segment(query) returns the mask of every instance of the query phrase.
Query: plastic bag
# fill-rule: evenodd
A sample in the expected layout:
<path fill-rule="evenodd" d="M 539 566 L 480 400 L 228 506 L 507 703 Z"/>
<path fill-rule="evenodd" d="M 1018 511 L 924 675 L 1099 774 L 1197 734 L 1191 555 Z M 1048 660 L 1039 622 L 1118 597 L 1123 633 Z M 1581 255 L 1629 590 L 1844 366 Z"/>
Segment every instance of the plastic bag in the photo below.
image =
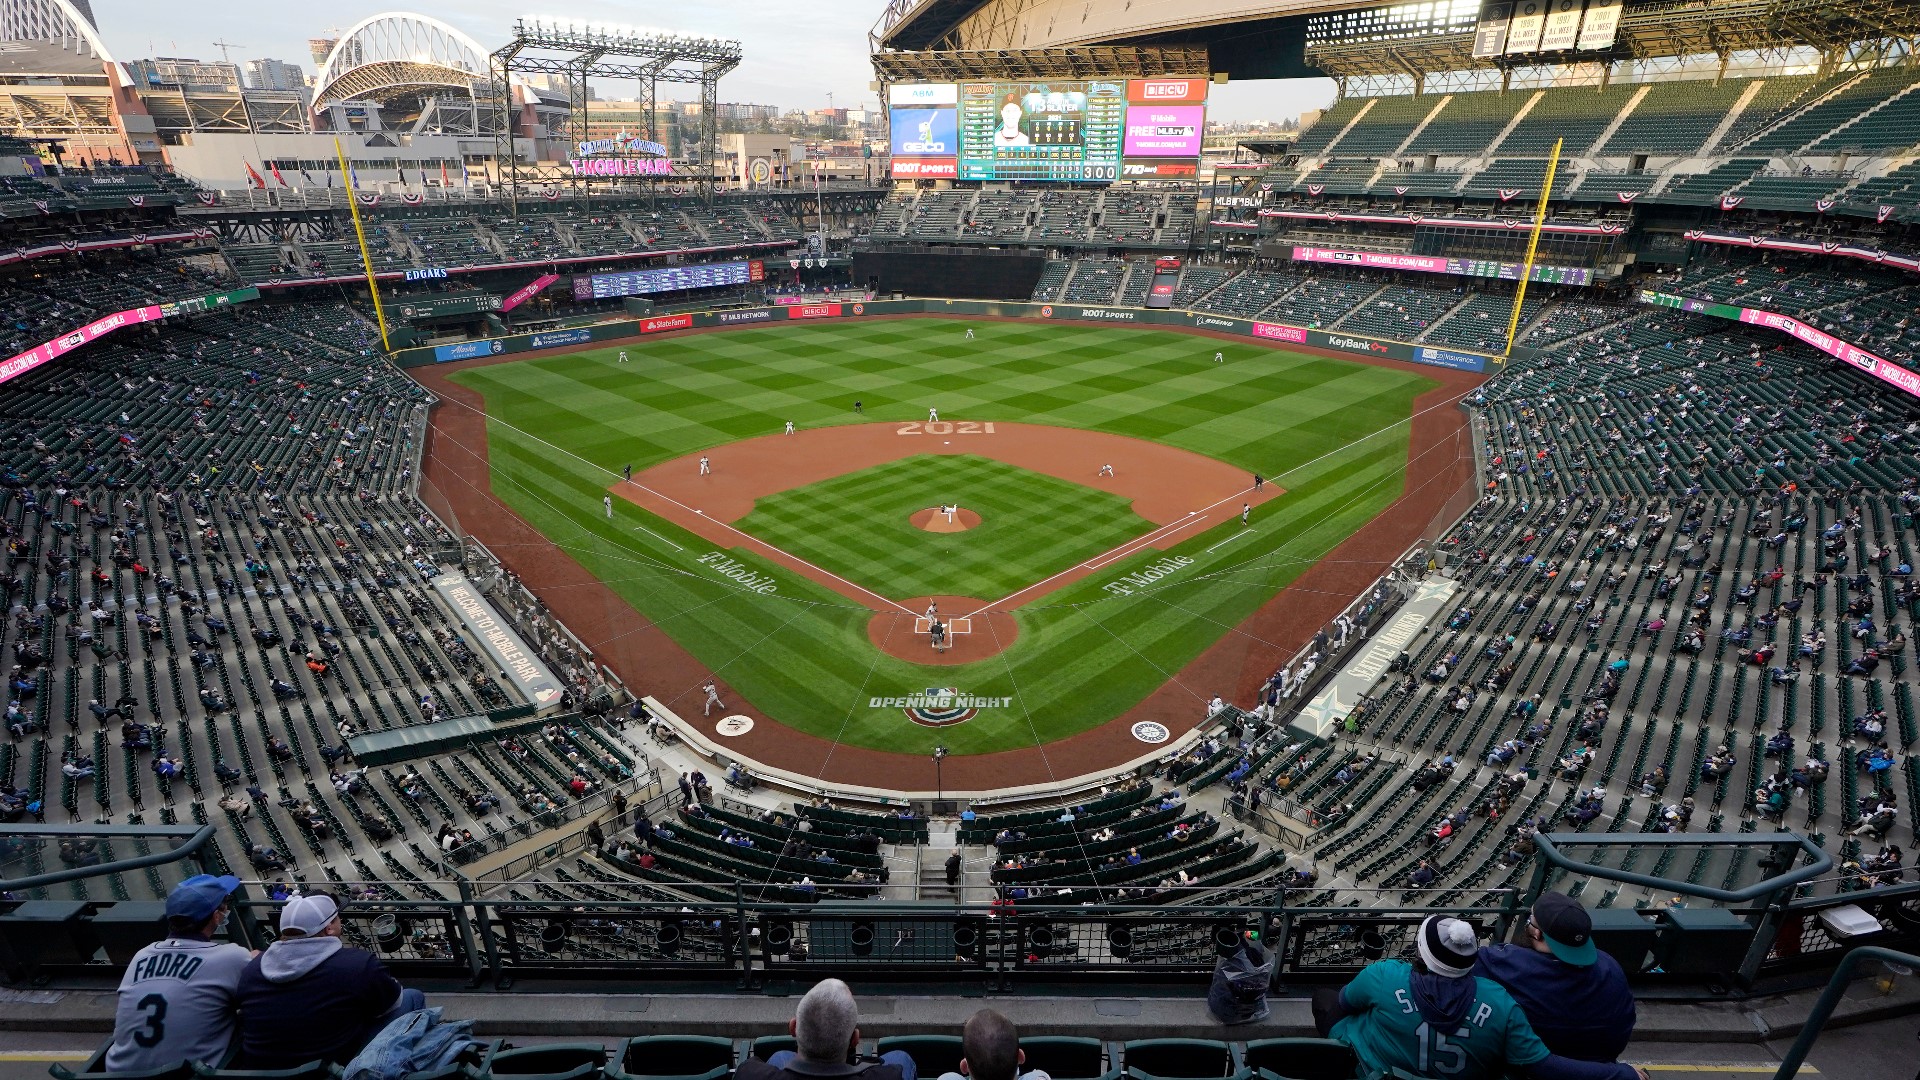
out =
<path fill-rule="evenodd" d="M 1269 950 L 1258 941 L 1243 937 L 1238 948 L 1217 961 L 1208 996 L 1208 1008 L 1212 1015 L 1223 1024 L 1231 1025 L 1255 1022 L 1266 1018 L 1270 1011 L 1267 996 L 1273 969 L 1273 957 Z"/>

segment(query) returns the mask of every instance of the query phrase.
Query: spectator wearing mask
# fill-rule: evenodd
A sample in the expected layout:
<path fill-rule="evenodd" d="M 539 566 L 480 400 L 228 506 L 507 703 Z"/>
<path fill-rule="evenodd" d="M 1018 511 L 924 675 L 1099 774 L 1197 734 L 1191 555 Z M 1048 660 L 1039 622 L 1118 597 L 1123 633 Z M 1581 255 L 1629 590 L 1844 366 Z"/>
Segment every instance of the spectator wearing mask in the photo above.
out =
<path fill-rule="evenodd" d="M 242 1015 L 239 1068 L 285 1070 L 319 1059 L 345 1065 L 391 1020 L 426 1006 L 422 991 L 402 988 L 371 952 L 342 946 L 340 906 L 330 894 L 317 892 L 292 898 L 279 916 L 280 938 L 247 966 L 238 988 Z"/>
<path fill-rule="evenodd" d="M 1024 1051 L 1019 1048 L 1019 1039 L 1016 1027 L 1007 1017 L 991 1009 L 980 1009 L 966 1022 L 962 1034 L 962 1057 L 956 1071 L 943 1073 L 938 1080 L 1052 1080 L 1044 1070 L 1021 1071 L 1025 1061 Z"/>
<path fill-rule="evenodd" d="M 1369 964 L 1336 995 L 1314 1007 L 1321 1031 L 1353 1048 L 1367 1075 L 1447 1076 L 1450 1080 L 1496 1080 L 1511 1074 L 1535 1080 L 1648 1080 L 1646 1073 L 1630 1066 L 1577 1061 L 1552 1055 L 1508 993 L 1495 982 L 1472 975 L 1478 946 L 1475 927 L 1458 919 L 1437 915 L 1424 919 L 1417 932 L 1418 961 L 1382 960 Z"/>
<path fill-rule="evenodd" d="M 114 1035 L 104 1063 L 107 1072 L 154 1071 L 185 1062 L 222 1063 L 236 1027 L 237 987 L 251 955 L 242 945 L 213 940 L 225 923 L 239 879 L 201 874 L 186 879 L 172 890 L 165 905 L 168 938 L 142 948 L 126 967 L 119 986 Z"/>
<path fill-rule="evenodd" d="M 903 1051 L 891 1051 L 876 1059 L 854 1060 L 860 1041 L 857 1005 L 849 987 L 842 980 L 829 978 L 815 985 L 798 1004 L 794 1019 L 789 1022 L 789 1032 L 795 1037 L 798 1051 L 777 1051 L 764 1062 L 750 1058 L 736 1069 L 732 1080 L 819 1080 L 823 1078 L 859 1078 L 863 1080 L 917 1080 L 917 1069 L 913 1059 Z"/>
<path fill-rule="evenodd" d="M 1556 1055 L 1591 1062 L 1613 1062 L 1627 1049 L 1636 1021 L 1635 1001 L 1618 961 L 1595 948 L 1590 915 L 1578 901 L 1562 893 L 1546 892 L 1539 897 L 1516 943 L 1486 947 L 1477 953 L 1474 974 L 1497 983 L 1512 996 L 1543 1043 Z"/>

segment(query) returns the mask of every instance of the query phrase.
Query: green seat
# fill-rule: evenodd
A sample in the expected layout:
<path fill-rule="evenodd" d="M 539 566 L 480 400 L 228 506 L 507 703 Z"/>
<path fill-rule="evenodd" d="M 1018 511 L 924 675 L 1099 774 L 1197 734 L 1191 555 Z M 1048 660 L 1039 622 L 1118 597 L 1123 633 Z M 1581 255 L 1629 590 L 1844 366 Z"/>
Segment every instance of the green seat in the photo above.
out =
<path fill-rule="evenodd" d="M 489 1056 L 482 1070 L 494 1076 L 509 1076 L 540 1080 L 597 1080 L 606 1066 L 608 1055 L 605 1046 L 591 1043 L 556 1043 L 498 1050 Z"/>
<path fill-rule="evenodd" d="M 797 1039 L 790 1035 L 773 1035 L 760 1037 L 753 1040 L 749 1048 L 749 1056 L 765 1061 L 778 1051 L 797 1051 Z"/>
<path fill-rule="evenodd" d="M 183 1061 L 147 1070 L 127 1071 L 108 1073 L 104 1064 L 106 1056 L 112 1045 L 110 1039 L 101 1045 L 78 1071 L 69 1069 L 66 1065 L 57 1063 L 50 1066 L 49 1073 L 59 1080 L 73 1080 L 77 1077 L 110 1076 L 114 1080 L 188 1080 L 196 1074 L 192 1063 Z"/>
<path fill-rule="evenodd" d="M 203 1080 L 335 1080 L 342 1075 L 343 1067 L 321 1060 L 316 1060 L 284 1069 L 233 1069 L 215 1068 L 200 1064 L 193 1066 L 194 1073 Z"/>
<path fill-rule="evenodd" d="M 960 1037 L 945 1035 L 913 1035 L 883 1038 L 877 1041 L 877 1051 L 883 1054 L 893 1051 L 904 1051 L 914 1060 L 919 1075 L 923 1077 L 936 1077 L 944 1073 L 957 1071 L 963 1052 Z"/>
<path fill-rule="evenodd" d="M 1019 1046 L 1026 1056 L 1020 1071 L 1043 1070 L 1055 1080 L 1117 1080 L 1119 1068 L 1107 1069 L 1105 1050 L 1102 1040 L 1083 1037 L 1052 1036 L 1021 1039 Z"/>
<path fill-rule="evenodd" d="M 1153 1039 L 1131 1041 L 1124 1044 L 1123 1068 L 1129 1080 L 1206 1080 L 1237 1076 L 1231 1046 L 1223 1041 L 1191 1039 Z"/>
<path fill-rule="evenodd" d="M 1350 1080 L 1359 1072 L 1359 1062 L 1352 1048 L 1336 1040 L 1311 1038 L 1276 1038 L 1246 1043 L 1242 1061 L 1245 1068 L 1281 1080 Z"/>
<path fill-rule="evenodd" d="M 628 1039 L 615 1063 L 609 1064 L 604 1073 L 607 1080 L 717 1080 L 731 1072 L 734 1064 L 731 1039 L 708 1036 L 647 1036 Z"/>

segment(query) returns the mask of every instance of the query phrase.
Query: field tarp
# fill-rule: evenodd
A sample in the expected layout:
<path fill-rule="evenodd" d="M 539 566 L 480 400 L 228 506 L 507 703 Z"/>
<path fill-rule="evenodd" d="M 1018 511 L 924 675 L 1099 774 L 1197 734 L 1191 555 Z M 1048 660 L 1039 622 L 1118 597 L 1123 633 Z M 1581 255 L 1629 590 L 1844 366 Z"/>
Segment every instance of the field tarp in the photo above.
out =
<path fill-rule="evenodd" d="M 404 368 L 497 355 L 549 350 L 661 333 L 721 326 L 752 326 L 788 321 L 817 321 L 889 315 L 977 315 L 1036 320 L 1103 323 L 1108 325 L 1189 327 L 1242 335 L 1280 346 L 1296 344 L 1337 352 L 1484 373 L 1496 362 L 1492 357 L 1456 349 L 1443 349 L 1363 335 L 1227 317 L 1185 310 L 1156 310 L 1095 305 L 942 299 L 904 299 L 849 302 L 841 301 L 698 312 L 611 321 L 587 327 L 403 350 L 395 354 L 396 362 Z"/>

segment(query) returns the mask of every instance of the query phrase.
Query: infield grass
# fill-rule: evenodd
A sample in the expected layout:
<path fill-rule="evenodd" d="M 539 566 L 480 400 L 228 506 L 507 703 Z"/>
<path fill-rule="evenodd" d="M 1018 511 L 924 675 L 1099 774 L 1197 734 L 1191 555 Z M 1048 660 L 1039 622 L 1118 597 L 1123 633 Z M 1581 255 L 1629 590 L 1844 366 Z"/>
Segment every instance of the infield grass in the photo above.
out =
<path fill-rule="evenodd" d="M 616 364 L 617 347 L 474 368 L 451 376 L 486 398 L 493 489 L 499 497 L 771 717 L 828 739 L 886 750 L 927 752 L 937 738 L 957 753 L 981 753 L 1049 742 L 1106 721 L 1139 701 L 1402 493 L 1411 402 L 1434 383 L 1397 370 L 1169 332 L 1113 327 L 925 319 L 793 325 L 627 343 L 633 363 Z M 797 424 L 922 420 L 930 404 L 947 420 L 1015 421 L 1083 428 L 1157 440 L 1264 474 L 1288 491 L 1257 511 L 1247 536 L 1235 521 L 1189 539 L 1168 553 L 1145 551 L 1019 610 L 1020 639 L 1002 655 L 962 667 L 927 667 L 883 656 L 867 640 L 870 611 L 738 549 L 728 554 L 778 581 L 775 595 L 745 591 L 696 562 L 708 543 L 622 500 L 606 521 L 600 497 L 624 464 L 640 471 L 656 462 Z M 913 726 L 897 710 L 868 708 L 869 698 L 917 693 L 927 686 L 955 686 L 970 694 L 1013 697 L 1014 705 L 938 731 Z M 1156 585 L 1120 597 L 1101 587 L 1169 553 L 1195 560 Z M 684 685 L 637 687 L 683 712 L 697 709 L 704 672 L 688 672 Z M 1225 687 L 1191 686 L 1195 709 Z"/>
<path fill-rule="evenodd" d="M 993 601 L 1155 528 L 1133 512 L 1127 499 L 994 460 L 970 455 L 926 455 L 894 461 L 759 499 L 754 511 L 734 525 L 774 545 L 892 599 L 947 594 Z M 911 514 L 944 500 L 981 514 L 981 525 L 961 533 L 932 533 L 911 525 Z"/>

